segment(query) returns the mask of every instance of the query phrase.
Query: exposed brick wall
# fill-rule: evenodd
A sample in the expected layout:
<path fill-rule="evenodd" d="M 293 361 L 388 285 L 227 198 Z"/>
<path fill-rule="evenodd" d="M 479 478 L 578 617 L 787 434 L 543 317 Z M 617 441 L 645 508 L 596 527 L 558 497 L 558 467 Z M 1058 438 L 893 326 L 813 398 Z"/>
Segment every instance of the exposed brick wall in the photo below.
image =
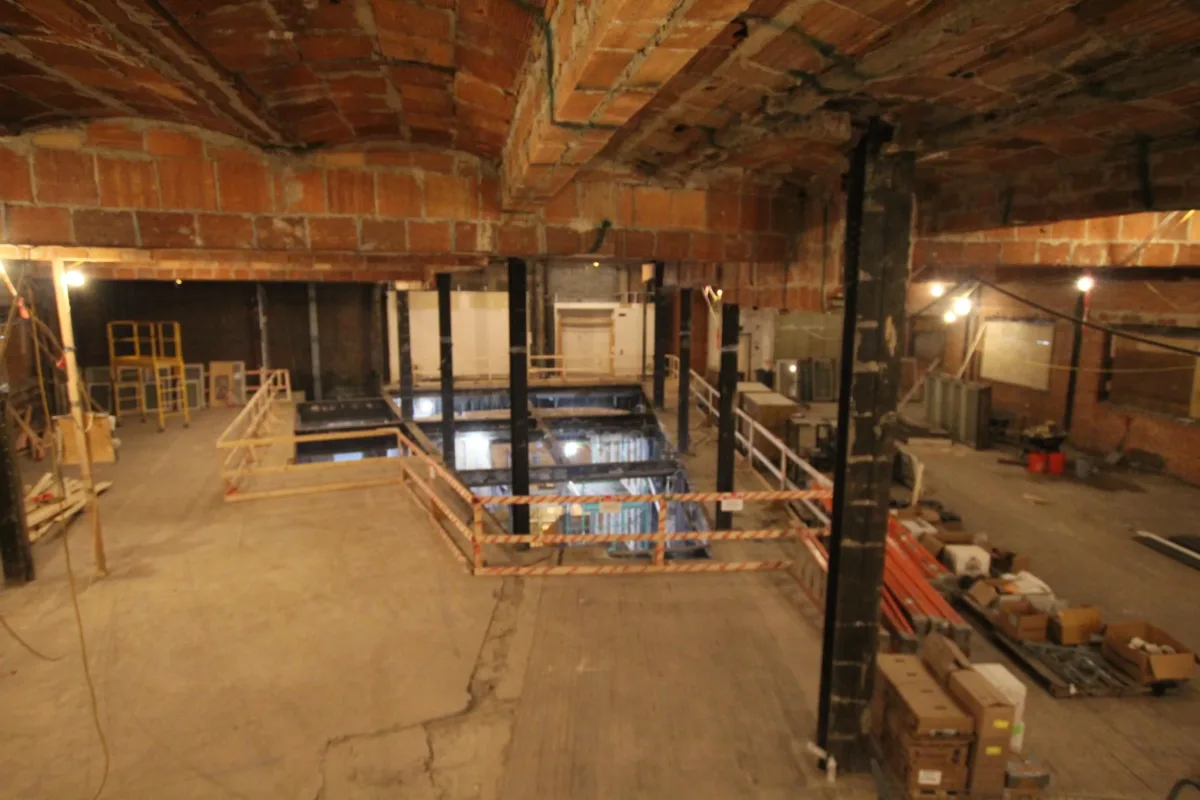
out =
<path fill-rule="evenodd" d="M 1158 454 L 1165 460 L 1167 472 L 1200 485 L 1200 422 L 1192 423 L 1149 412 L 1117 406 L 1100 400 L 1104 333 L 1085 329 L 1071 438 L 1073 444 L 1086 451 L 1105 453 L 1122 444 L 1125 449 L 1139 449 Z M 1100 279 L 1089 299 L 1089 319 L 1106 324 L 1143 324 L 1173 326 L 1200 326 L 1200 285 L 1193 281 L 1140 281 Z M 1064 412 L 1073 327 L 1071 322 L 1055 321 L 1049 389 L 1044 391 L 991 381 L 994 407 L 1018 414 L 1020 424 L 1031 424 L 1047 420 L 1061 421 Z M 1071 315 L 1078 294 L 1067 276 L 1057 280 L 1005 283 L 1006 289 L 1049 308 Z M 982 318 L 1047 319 L 1051 317 L 985 287 L 978 296 Z M 948 325 L 944 369 L 954 372 L 961 363 L 964 348 L 963 323 Z M 921 286 L 914 286 L 909 307 L 928 299 Z"/>
<path fill-rule="evenodd" d="M 1086 268 L 1129 266 L 1200 266 L 1200 214 L 1177 212 L 1146 212 L 988 229 L 974 232 L 953 232 L 919 240 L 914 249 L 914 271 L 963 266 L 1068 266 Z"/>
<path fill-rule="evenodd" d="M 123 262 L 92 268 L 98 276 L 118 278 L 382 280 L 423 278 L 425 267 L 482 264 L 489 255 L 572 255 L 592 250 L 604 222 L 609 224 L 597 255 L 616 258 L 712 261 L 785 261 L 798 204 L 748 180 L 728 179 L 700 188 L 672 190 L 632 184 L 605 173 L 582 173 L 537 213 L 511 214 L 500 211 L 499 179 L 488 165 L 473 156 L 416 150 L 320 153 L 308 156 L 273 156 L 222 135 L 132 122 L 103 124 L 103 137 L 92 128 L 38 133 L 0 141 L 0 165 L 4 166 L 2 237 L 10 245 L 41 245 L 114 250 L 70 251 L 63 256 Z M 0 257 L 45 259 L 49 253 L 0 246 Z"/>

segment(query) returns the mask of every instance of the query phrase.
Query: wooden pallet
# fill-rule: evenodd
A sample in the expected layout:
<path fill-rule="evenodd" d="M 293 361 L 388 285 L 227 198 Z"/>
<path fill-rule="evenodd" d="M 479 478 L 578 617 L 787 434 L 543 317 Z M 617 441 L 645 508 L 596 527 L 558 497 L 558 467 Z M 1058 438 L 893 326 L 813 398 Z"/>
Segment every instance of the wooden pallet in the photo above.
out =
<path fill-rule="evenodd" d="M 1055 669 L 1055 664 L 1042 658 L 1025 644 L 1012 638 L 994 624 L 984 608 L 967 595 L 959 595 L 957 599 L 958 604 L 972 616 L 988 637 L 1010 656 L 1050 694 L 1056 698 L 1101 697 L 1116 697 L 1149 694 L 1158 695 L 1178 684 L 1174 682 L 1159 684 L 1142 684 L 1121 671 L 1105 662 L 1098 647 L 1081 646 L 1103 670 L 1103 678 L 1094 683 L 1080 683 Z"/>

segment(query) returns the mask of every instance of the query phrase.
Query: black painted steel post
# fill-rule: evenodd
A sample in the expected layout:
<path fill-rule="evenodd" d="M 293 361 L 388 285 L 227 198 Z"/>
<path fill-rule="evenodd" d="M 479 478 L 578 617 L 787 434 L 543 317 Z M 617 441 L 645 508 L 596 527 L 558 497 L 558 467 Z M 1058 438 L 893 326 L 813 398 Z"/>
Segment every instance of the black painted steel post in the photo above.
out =
<path fill-rule="evenodd" d="M 891 129 L 873 119 L 853 152 L 848 183 L 844 262 L 844 318 L 835 470 L 819 696 L 817 742 L 844 770 L 853 771 L 867 768 L 869 707 L 873 690 L 886 541 L 900 367 L 899 332 L 904 329 L 913 203 L 914 161 L 911 152 L 885 156 L 881 151 Z"/>
<path fill-rule="evenodd" d="M 451 290 L 451 275 L 447 273 L 439 273 L 436 277 L 438 297 L 440 349 L 441 424 L 443 461 L 451 470 L 455 469 L 455 455 L 456 445 L 454 415 L 454 395 Z"/>
<path fill-rule="evenodd" d="M 654 285 L 655 323 L 653 393 L 653 403 L 655 408 L 661 409 L 665 407 L 666 354 L 670 323 L 664 287 L 665 273 L 665 263 L 657 260 L 654 264 Z"/>
<path fill-rule="evenodd" d="M 12 437 L 12 431 L 8 423 L 9 395 L 8 386 L 0 386 L 0 505 L 0 555 L 5 583 L 9 585 L 22 584 L 35 578 L 35 566 L 26 526 L 24 492 Z"/>
<path fill-rule="evenodd" d="M 526 496 L 530 494 L 528 367 L 526 288 L 527 278 L 526 264 L 522 259 L 510 258 L 507 263 L 508 270 L 511 411 L 510 420 L 512 491 L 513 496 Z M 528 505 L 512 505 L 511 510 L 512 530 L 514 534 L 530 534 L 530 511 Z"/>
<path fill-rule="evenodd" d="M 411 348 L 410 311 L 410 293 L 406 291 L 396 293 L 399 341 L 400 386 L 402 417 L 406 420 L 412 420 L 414 415 L 413 402 L 413 378 Z"/>
<path fill-rule="evenodd" d="M 739 308 L 735 305 L 723 305 L 722 310 L 720 369 L 718 381 L 719 398 L 717 492 L 734 492 L 735 425 L 734 402 L 738 379 L 737 365 L 739 332 Z M 732 512 L 723 510 L 719 502 L 715 518 L 717 530 L 730 530 L 732 526 Z"/>
<path fill-rule="evenodd" d="M 1069 432 L 1072 426 L 1079 366 L 1081 358 L 1083 331 L 1083 323 L 1086 319 L 1087 309 L 1087 292 L 1080 292 L 1077 298 L 1074 313 L 1076 321 L 1073 326 L 1073 335 L 1065 403 L 1062 426 L 1065 432 Z"/>
<path fill-rule="evenodd" d="M 678 362 L 679 366 L 678 405 L 677 413 L 678 425 L 677 445 L 680 453 L 686 453 L 690 448 L 689 429 L 690 390 L 691 332 L 692 292 L 689 287 L 679 290 L 678 299 L 680 306 L 680 328 Z"/>

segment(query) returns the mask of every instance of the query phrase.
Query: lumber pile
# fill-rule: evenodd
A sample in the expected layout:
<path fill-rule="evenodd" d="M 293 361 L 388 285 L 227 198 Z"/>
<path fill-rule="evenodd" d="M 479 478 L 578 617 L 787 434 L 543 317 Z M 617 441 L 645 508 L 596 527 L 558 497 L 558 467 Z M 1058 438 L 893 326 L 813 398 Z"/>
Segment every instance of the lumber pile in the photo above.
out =
<path fill-rule="evenodd" d="M 50 531 L 58 523 L 67 524 L 84 509 L 86 502 L 86 492 L 82 483 L 72 478 L 64 478 L 64 485 L 59 485 L 52 474 L 46 473 L 34 485 L 26 487 L 25 500 L 26 518 L 30 541 L 35 542 Z M 111 482 L 105 481 L 94 484 L 97 495 L 101 494 L 111 487 Z"/>

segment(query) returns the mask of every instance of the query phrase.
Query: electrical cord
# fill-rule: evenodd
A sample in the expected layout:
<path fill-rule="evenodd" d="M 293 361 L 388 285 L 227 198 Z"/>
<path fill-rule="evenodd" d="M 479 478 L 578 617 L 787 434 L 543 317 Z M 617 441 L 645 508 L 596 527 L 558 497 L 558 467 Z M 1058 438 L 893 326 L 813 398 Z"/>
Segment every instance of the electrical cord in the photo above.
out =
<path fill-rule="evenodd" d="M 31 654 L 40 659 L 50 662 L 55 662 L 61 660 L 64 656 L 48 656 L 32 646 L 12 628 L 3 615 L 0 615 L 0 627 L 3 627 L 9 635 Z"/>

